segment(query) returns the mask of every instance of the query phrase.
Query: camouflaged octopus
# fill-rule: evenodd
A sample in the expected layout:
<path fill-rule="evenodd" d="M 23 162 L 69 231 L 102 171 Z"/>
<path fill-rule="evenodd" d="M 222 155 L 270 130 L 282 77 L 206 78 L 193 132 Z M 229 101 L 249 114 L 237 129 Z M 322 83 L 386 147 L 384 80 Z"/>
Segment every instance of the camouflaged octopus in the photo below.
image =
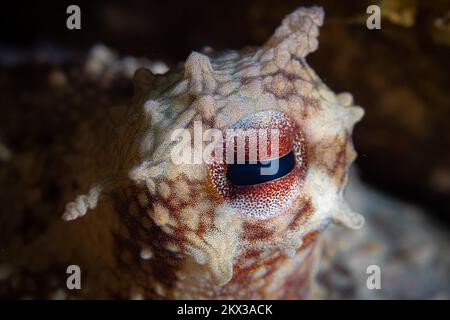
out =
<path fill-rule="evenodd" d="M 113 250 L 111 265 L 117 269 L 116 278 L 128 279 L 126 284 L 114 286 L 110 278 L 112 296 L 125 296 L 131 291 L 141 298 L 193 299 L 202 298 L 262 299 L 307 298 L 314 271 L 320 234 L 332 221 L 357 230 L 365 222 L 360 215 L 351 211 L 343 197 L 350 165 L 356 156 L 351 139 L 353 125 L 363 117 L 363 110 L 354 104 L 350 93 L 334 94 L 305 62 L 306 56 L 318 48 L 318 33 L 324 17 L 322 7 L 298 8 L 283 20 L 282 24 L 262 47 L 221 53 L 191 53 L 184 65 L 174 69 L 163 75 L 154 75 L 147 69 L 138 69 L 134 78 L 136 92 L 132 107 L 113 136 L 102 147 L 96 146 L 96 166 L 79 175 L 89 182 L 88 192 L 67 205 L 63 216 L 64 220 L 74 220 L 91 210 L 88 216 L 97 215 L 98 224 L 110 225 L 115 238 L 106 250 Z M 180 128 L 193 130 L 194 121 L 202 121 L 204 130 L 248 126 L 280 129 L 281 153 L 294 152 L 296 161 L 294 168 L 282 177 L 256 185 L 234 186 L 226 177 L 226 166 L 206 164 L 174 164 L 170 156 L 174 141 L 170 138 L 173 131 Z M 101 211 L 113 212 L 116 222 L 107 221 Z"/>

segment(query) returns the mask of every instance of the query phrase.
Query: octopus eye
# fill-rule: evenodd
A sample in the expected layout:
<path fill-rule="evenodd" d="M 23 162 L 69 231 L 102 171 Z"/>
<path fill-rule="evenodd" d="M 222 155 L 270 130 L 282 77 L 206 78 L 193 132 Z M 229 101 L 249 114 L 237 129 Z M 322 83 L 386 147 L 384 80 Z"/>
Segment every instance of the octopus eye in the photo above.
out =
<path fill-rule="evenodd" d="M 295 166 L 295 156 L 293 150 L 287 154 L 279 158 L 263 161 L 257 161 L 257 163 L 251 163 L 247 161 L 243 164 L 229 164 L 227 170 L 227 178 L 230 183 L 236 186 L 246 186 L 255 185 L 272 181 L 285 176 L 293 170 Z M 264 169 L 270 172 L 269 168 L 277 168 L 277 170 L 273 170 L 273 173 L 269 174 L 264 174 Z"/>
<path fill-rule="evenodd" d="M 272 142 L 271 136 L 268 132 L 265 136 L 268 142 L 265 148 L 260 149 L 259 141 L 261 136 L 257 138 L 258 144 L 257 153 L 250 157 L 250 137 L 244 145 L 245 155 L 240 161 L 225 161 L 226 157 L 209 165 L 209 179 L 213 188 L 228 204 L 239 212 L 245 215 L 263 219 L 272 217 L 288 211 L 294 201 L 298 198 L 301 193 L 303 179 L 307 171 L 306 144 L 300 129 L 294 121 L 279 111 L 264 111 L 253 114 L 242 119 L 230 128 L 245 130 L 249 129 L 264 130 L 259 132 L 267 132 L 276 129 L 278 137 L 278 150 Z M 233 142 L 229 145 L 238 148 L 238 144 Z M 238 152 L 233 155 L 237 159 L 237 154 L 243 154 Z M 272 153 L 272 147 L 276 151 Z"/>

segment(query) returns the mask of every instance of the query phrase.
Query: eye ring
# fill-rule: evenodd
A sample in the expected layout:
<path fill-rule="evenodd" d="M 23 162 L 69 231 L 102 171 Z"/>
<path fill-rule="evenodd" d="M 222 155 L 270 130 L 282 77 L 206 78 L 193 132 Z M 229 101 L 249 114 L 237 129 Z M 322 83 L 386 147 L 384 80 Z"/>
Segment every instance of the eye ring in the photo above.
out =
<path fill-rule="evenodd" d="M 295 198 L 300 196 L 303 180 L 306 175 L 308 167 L 306 142 L 301 131 L 296 127 L 296 136 L 293 142 L 292 148 L 292 152 L 295 158 L 295 164 L 293 169 L 286 175 L 270 181 L 253 185 L 233 185 L 227 177 L 228 166 L 224 161 L 220 163 L 214 162 L 208 167 L 208 176 L 213 190 L 233 208 L 243 215 L 261 219 L 267 219 L 283 213 L 290 205 Z"/>

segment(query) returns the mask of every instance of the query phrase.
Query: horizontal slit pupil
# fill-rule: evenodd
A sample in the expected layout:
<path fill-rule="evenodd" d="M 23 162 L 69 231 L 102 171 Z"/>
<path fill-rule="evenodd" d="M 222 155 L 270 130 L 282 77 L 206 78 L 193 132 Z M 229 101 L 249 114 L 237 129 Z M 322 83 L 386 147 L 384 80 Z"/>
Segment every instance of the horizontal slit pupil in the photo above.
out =
<path fill-rule="evenodd" d="M 291 152 L 279 158 L 262 162 L 258 160 L 255 164 L 248 161 L 242 164 L 229 164 L 226 175 L 229 182 L 238 186 L 245 186 L 258 184 L 271 181 L 283 177 L 292 171 L 295 166 L 295 156 L 292 150 Z M 279 160 L 277 171 L 274 170 L 273 174 L 262 174 L 261 171 L 264 167 L 266 171 L 271 170 L 268 168 L 276 168 L 276 163 L 273 162 Z"/>

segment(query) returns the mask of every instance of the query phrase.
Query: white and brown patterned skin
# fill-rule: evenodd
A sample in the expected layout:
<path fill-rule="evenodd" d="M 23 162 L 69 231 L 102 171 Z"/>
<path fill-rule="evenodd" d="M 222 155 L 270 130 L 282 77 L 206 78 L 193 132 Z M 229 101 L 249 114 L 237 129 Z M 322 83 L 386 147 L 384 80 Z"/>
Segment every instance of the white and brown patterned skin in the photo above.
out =
<path fill-rule="evenodd" d="M 298 9 L 285 18 L 273 36 L 260 48 L 210 55 L 193 52 L 183 66 L 162 76 L 156 76 L 141 68 L 134 76 L 136 93 L 132 107 L 113 139 L 106 141 L 99 153 L 97 164 L 81 175 L 92 186 L 86 193 L 67 205 L 64 220 L 89 218 L 110 225 L 113 236 L 102 242 L 110 258 L 115 278 L 104 280 L 110 285 L 111 297 L 126 297 L 131 293 L 146 298 L 233 298 L 270 299 L 306 297 L 314 266 L 316 238 L 331 221 L 353 228 L 362 227 L 363 218 L 349 209 L 343 197 L 349 167 L 356 155 L 351 140 L 352 127 L 363 115 L 362 109 L 353 105 L 352 96 L 347 93 L 335 95 L 306 63 L 305 57 L 318 48 L 319 27 L 323 24 L 323 10 L 318 7 Z M 214 181 L 216 172 L 207 164 L 174 165 L 170 157 L 172 145 L 171 136 L 174 129 L 185 128 L 192 130 L 194 121 L 203 120 L 203 130 L 210 128 L 227 129 L 242 119 L 265 111 L 267 115 L 280 114 L 291 121 L 301 144 L 302 164 L 287 176 L 248 191 L 249 206 L 256 209 L 254 216 L 233 205 Z M 277 205 L 274 213 L 256 205 L 254 199 Z M 114 212 L 107 221 L 102 211 Z M 118 278 L 121 285 L 112 284 Z"/>

